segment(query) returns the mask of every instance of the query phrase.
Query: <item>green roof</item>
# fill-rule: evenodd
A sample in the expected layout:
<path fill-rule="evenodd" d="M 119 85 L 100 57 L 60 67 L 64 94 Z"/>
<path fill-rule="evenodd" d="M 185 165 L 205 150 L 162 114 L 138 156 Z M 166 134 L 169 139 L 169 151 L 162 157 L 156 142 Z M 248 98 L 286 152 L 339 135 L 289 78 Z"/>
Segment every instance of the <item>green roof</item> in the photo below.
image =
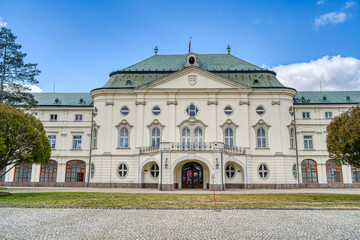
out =
<path fill-rule="evenodd" d="M 248 71 L 263 71 L 267 70 L 247 62 L 234 56 L 230 54 L 197 54 L 198 62 L 201 68 L 205 70 L 212 71 L 239 71 L 243 70 Z M 183 69 L 186 62 L 186 54 L 177 55 L 155 55 L 140 62 L 125 68 L 119 71 L 177 71 Z"/>
<path fill-rule="evenodd" d="M 294 104 L 300 105 L 305 104 L 358 104 L 360 101 L 360 91 L 298 91 L 297 94 L 294 99 Z"/>
<path fill-rule="evenodd" d="M 198 54 L 198 62 L 201 69 L 211 72 L 217 75 L 238 83 L 243 84 L 249 87 L 285 87 L 277 80 L 275 72 L 254 65 L 236 57 L 230 54 Z M 186 53 L 181 55 L 155 55 L 140 62 L 120 70 L 111 73 L 110 78 L 103 88 L 134 88 L 147 83 L 154 81 L 170 74 L 183 69 L 186 62 L 187 57 Z"/>
<path fill-rule="evenodd" d="M 84 107 L 93 106 L 93 100 L 89 93 L 31 93 L 33 94 L 36 101 L 38 101 L 38 106 L 67 106 Z"/>

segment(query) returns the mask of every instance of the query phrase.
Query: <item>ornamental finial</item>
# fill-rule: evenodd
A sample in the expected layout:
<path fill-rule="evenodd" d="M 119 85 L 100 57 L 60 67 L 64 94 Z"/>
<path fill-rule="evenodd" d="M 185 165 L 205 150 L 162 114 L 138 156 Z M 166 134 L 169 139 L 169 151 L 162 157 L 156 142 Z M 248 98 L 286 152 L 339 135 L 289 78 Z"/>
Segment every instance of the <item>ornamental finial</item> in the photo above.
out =
<path fill-rule="evenodd" d="M 155 55 L 157 55 L 158 50 L 157 46 L 155 46 L 154 51 Z"/>
<path fill-rule="evenodd" d="M 230 47 L 228 43 L 227 50 L 228 54 L 230 54 L 231 47 Z"/>

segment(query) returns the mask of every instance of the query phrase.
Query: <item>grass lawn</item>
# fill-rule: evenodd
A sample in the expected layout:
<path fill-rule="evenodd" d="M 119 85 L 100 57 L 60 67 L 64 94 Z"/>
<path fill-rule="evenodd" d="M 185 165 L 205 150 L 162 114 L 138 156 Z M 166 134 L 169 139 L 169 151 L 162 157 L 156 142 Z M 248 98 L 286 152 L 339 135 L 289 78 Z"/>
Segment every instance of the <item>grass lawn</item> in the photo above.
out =
<path fill-rule="evenodd" d="M 0 197 L 0 206 L 45 206 L 68 207 L 106 207 L 129 208 L 190 208 L 194 209 L 198 208 L 214 208 L 213 195 L 209 194 L 165 194 L 143 193 L 99 193 L 93 192 L 89 193 L 79 192 L 72 192 L 68 193 L 60 192 L 54 192 L 52 193 L 15 193 L 10 196 L 4 197 Z M 329 194 L 297 193 L 295 194 L 222 194 L 216 196 L 216 207 L 219 208 L 347 208 L 360 209 L 360 195 Z"/>

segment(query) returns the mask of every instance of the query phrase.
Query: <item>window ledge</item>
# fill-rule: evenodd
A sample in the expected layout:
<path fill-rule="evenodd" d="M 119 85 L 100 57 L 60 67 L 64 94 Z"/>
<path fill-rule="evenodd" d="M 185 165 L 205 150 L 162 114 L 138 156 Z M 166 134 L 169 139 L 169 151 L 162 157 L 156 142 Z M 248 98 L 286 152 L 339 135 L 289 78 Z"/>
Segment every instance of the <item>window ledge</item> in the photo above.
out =
<path fill-rule="evenodd" d="M 132 149 L 129 147 L 118 147 L 115 149 Z"/>
<path fill-rule="evenodd" d="M 255 150 L 270 150 L 270 148 L 255 148 Z"/>
<path fill-rule="evenodd" d="M 294 148 L 288 148 L 291 150 L 296 150 L 296 148 L 292 147 Z"/>
<path fill-rule="evenodd" d="M 82 149 L 69 149 L 72 151 L 82 151 Z"/>
<path fill-rule="evenodd" d="M 316 151 L 316 149 L 302 149 L 305 151 Z"/>

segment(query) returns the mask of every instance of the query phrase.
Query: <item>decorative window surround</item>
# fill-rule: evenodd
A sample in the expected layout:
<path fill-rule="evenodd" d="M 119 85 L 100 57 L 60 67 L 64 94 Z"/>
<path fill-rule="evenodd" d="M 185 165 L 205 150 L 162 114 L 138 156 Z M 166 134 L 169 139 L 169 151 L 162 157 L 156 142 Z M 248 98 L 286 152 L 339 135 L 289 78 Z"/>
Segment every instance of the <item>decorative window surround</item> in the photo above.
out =
<path fill-rule="evenodd" d="M 128 120 L 123 119 L 119 124 L 115 126 L 117 128 L 118 132 L 118 142 L 117 147 L 120 148 L 129 148 L 130 146 L 130 142 L 131 130 L 133 127 L 134 126 L 130 124 L 126 121 Z M 128 131 L 128 146 L 126 147 L 120 147 L 120 143 L 121 131 L 122 128 L 126 128 Z"/>
<path fill-rule="evenodd" d="M 182 136 L 182 131 L 184 128 L 188 128 L 190 131 L 190 141 L 193 142 L 195 141 L 195 133 L 194 133 L 196 128 L 200 128 L 202 131 L 202 139 L 205 139 L 205 130 L 208 126 L 203 122 L 200 120 L 199 120 L 194 117 L 189 117 L 189 118 L 181 122 L 177 127 L 179 127 L 180 132 L 180 136 Z"/>
<path fill-rule="evenodd" d="M 165 127 L 165 125 L 161 124 L 159 120 L 155 119 L 148 125 L 147 126 L 149 130 L 149 135 L 150 137 L 149 142 L 149 146 L 150 146 L 154 145 L 152 143 L 153 138 L 152 133 L 154 128 L 158 128 L 160 131 L 160 143 L 162 140 L 162 134 L 163 130 Z"/>
<path fill-rule="evenodd" d="M 268 148 L 269 146 L 268 136 L 269 134 L 269 129 L 271 126 L 266 123 L 263 119 L 260 119 L 256 124 L 252 126 L 254 128 L 255 132 L 255 136 L 256 142 L 255 146 L 257 146 L 257 148 Z M 259 128 L 263 128 L 265 131 L 265 146 L 259 147 L 257 142 L 258 140 L 257 132 Z"/>
<path fill-rule="evenodd" d="M 236 129 L 237 129 L 239 125 L 235 124 L 231 119 L 228 119 L 221 125 L 220 126 L 223 132 L 223 135 L 224 143 L 226 142 L 225 139 L 226 135 L 225 132 L 227 128 L 228 128 L 232 129 L 233 135 L 232 134 L 233 140 L 233 146 L 229 145 L 229 147 L 233 147 L 236 146 Z"/>

